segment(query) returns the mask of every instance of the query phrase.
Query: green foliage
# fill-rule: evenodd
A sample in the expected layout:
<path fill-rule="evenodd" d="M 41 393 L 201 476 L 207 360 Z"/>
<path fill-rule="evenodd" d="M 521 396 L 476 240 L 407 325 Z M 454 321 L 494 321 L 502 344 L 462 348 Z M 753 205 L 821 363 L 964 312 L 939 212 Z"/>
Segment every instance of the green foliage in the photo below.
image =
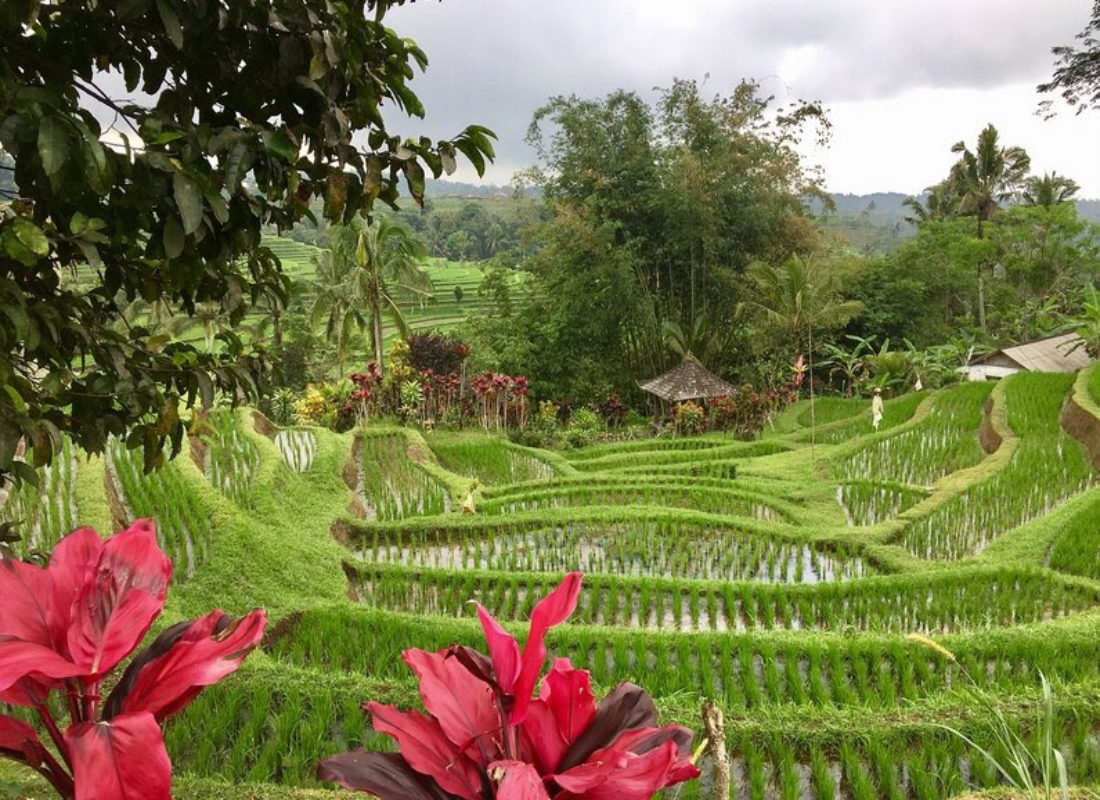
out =
<path fill-rule="evenodd" d="M 131 444 L 143 446 L 149 467 L 159 463 L 166 438 L 178 448 L 184 431 L 175 406 L 199 399 L 209 408 L 216 389 L 255 395 L 263 386 L 263 362 L 233 329 L 253 303 L 286 301 L 287 286 L 276 259 L 259 241 L 262 225 L 288 228 L 307 213 L 311 198 L 323 198 L 326 218 L 345 221 L 370 212 L 376 200 L 393 204 L 402 178 L 414 199 L 423 200 L 425 172 L 452 172 L 459 152 L 480 172 L 493 154 L 490 131 L 473 125 L 450 140 L 403 139 L 387 132 L 379 108 L 384 102 L 417 117 L 425 113 L 409 82 L 427 60 L 420 48 L 383 23 L 384 12 L 404 0 L 279 2 L 262 6 L 243 0 L 224 3 L 139 0 L 123 5 L 28 1 L 5 5 L 0 24 L 5 47 L 0 58 L 0 148 L 14 160 L 16 192 L 5 190 L 0 220 L 0 382 L 0 471 L 33 474 L 12 459 L 21 435 L 34 443 L 33 464 L 45 464 L 62 446 L 60 429 L 88 452 L 102 451 L 111 435 L 129 434 Z M 199 303 L 218 308 L 230 324 L 216 353 L 161 338 L 145 326 L 115 329 L 125 306 L 138 297 L 193 316 Z M 103 87 L 108 72 L 121 77 L 132 100 L 120 106 Z M 99 121 L 104 110 L 114 120 L 107 145 Z"/>

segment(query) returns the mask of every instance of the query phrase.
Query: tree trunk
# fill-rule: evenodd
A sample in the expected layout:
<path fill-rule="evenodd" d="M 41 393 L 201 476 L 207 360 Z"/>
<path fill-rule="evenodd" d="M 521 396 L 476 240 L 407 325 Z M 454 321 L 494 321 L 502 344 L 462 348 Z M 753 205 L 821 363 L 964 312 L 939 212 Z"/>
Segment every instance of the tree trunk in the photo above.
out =
<path fill-rule="evenodd" d="M 729 800 L 731 787 L 731 769 L 728 753 L 726 749 L 723 714 L 714 702 L 710 700 L 705 700 L 702 707 L 702 717 L 703 725 L 708 741 L 708 748 L 713 758 L 714 772 L 714 780 L 713 793 L 715 800 Z"/>
<path fill-rule="evenodd" d="M 370 293 L 371 316 L 373 331 L 375 358 L 378 368 L 380 374 L 384 374 L 383 357 L 383 349 L 382 326 L 379 287 L 375 282 Z"/>

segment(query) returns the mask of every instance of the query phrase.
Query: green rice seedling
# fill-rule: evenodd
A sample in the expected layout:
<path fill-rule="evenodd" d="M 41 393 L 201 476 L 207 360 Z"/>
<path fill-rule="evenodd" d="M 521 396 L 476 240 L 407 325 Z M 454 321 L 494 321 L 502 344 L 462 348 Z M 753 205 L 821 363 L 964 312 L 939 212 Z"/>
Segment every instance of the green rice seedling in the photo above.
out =
<path fill-rule="evenodd" d="M 1060 428 L 1058 415 L 1065 395 L 1073 384 L 1073 375 L 1033 373 L 1021 373 L 1006 379 L 1006 398 L 1009 425 L 1019 438 L 1019 444 L 1009 463 L 989 479 L 969 489 L 906 528 L 899 541 L 913 554 L 927 559 L 956 559 L 979 553 L 1000 535 L 1046 513 L 1070 497 L 1091 487 L 1095 481 L 1093 471 L 1079 443 Z"/>
<path fill-rule="evenodd" d="M 926 492 L 915 488 L 887 483 L 863 480 L 840 483 L 837 487 L 837 502 L 844 511 L 848 526 L 868 526 L 892 519 L 928 497 Z"/>
<path fill-rule="evenodd" d="M 17 486 L 0 486 L 0 523 L 10 523 L 13 531 L 20 534 L 20 538 L 13 544 L 12 549 L 17 557 L 27 558 L 34 554 L 47 554 L 66 534 L 77 527 L 77 512 L 74 494 L 77 466 L 75 449 L 70 439 L 66 436 L 62 438 L 62 448 L 51 463 L 36 470 L 37 486 L 26 480 Z"/>
<path fill-rule="evenodd" d="M 854 800 L 880 800 L 876 789 L 854 747 L 849 741 L 843 740 L 840 746 L 840 761 L 848 796 Z"/>
<path fill-rule="evenodd" d="M 287 429 L 276 432 L 273 440 L 289 468 L 298 473 L 306 473 L 312 465 L 317 449 L 317 442 L 315 434 L 311 431 L 299 429 Z"/>
<path fill-rule="evenodd" d="M 984 456 L 977 437 L 982 417 L 982 406 L 992 387 L 984 383 L 968 383 L 953 388 L 938 397 L 928 416 L 919 423 L 888 437 L 876 439 L 847 458 L 834 472 L 845 481 L 888 481 L 900 484 L 928 486 L 950 472 L 977 464 Z"/>
<path fill-rule="evenodd" d="M 846 442 L 859 436 L 868 434 L 873 431 L 869 412 L 870 406 L 869 400 L 855 401 L 867 409 L 849 417 L 850 421 L 843 424 L 836 424 L 839 420 L 830 420 L 833 424 L 816 421 L 819 428 L 814 435 L 815 441 L 824 444 L 834 444 Z M 912 392 L 886 401 L 884 405 L 884 417 L 879 429 L 884 431 L 902 424 L 911 418 L 920 404 L 927 397 L 928 392 Z M 800 438 L 804 441 L 808 441 L 811 434 L 807 432 Z M 808 413 L 803 414 L 808 417 Z"/>
<path fill-rule="evenodd" d="M 743 742 L 741 751 L 744 761 L 744 766 L 747 779 L 748 796 L 753 800 L 766 800 L 768 783 L 765 768 L 765 761 L 762 753 L 752 742 Z"/>
<path fill-rule="evenodd" d="M 833 775 L 832 768 L 823 751 L 815 746 L 810 748 L 810 765 L 811 785 L 813 792 L 813 800 L 834 800 L 837 796 L 837 786 Z"/>
<path fill-rule="evenodd" d="M 206 446 L 204 469 L 207 478 L 224 494 L 235 502 L 245 507 L 251 506 L 250 490 L 252 479 L 259 467 L 259 453 L 256 447 L 238 427 L 234 413 L 228 409 L 216 409 L 205 418 L 206 433 L 201 437 Z"/>
<path fill-rule="evenodd" d="M 1100 581 L 1100 493 L 1096 493 L 1094 497 L 1083 511 L 1070 517 L 1054 544 L 1049 555 L 1049 566 L 1055 569 Z M 1100 376 L 1100 370 L 1094 370 L 1094 374 Z"/>
<path fill-rule="evenodd" d="M 429 515 L 449 512 L 452 506 L 450 496 L 446 489 L 411 460 L 406 453 L 407 441 L 402 433 L 369 433 L 360 436 L 360 469 L 357 482 L 356 492 L 368 520 L 396 520 L 418 515 Z"/>
<path fill-rule="evenodd" d="M 801 784 L 792 749 L 780 740 L 774 744 L 772 750 L 772 761 L 776 783 L 776 789 L 781 800 L 802 800 L 802 793 Z"/>
<path fill-rule="evenodd" d="M 151 518 L 156 522 L 158 541 L 161 547 L 173 560 L 173 581 L 186 580 L 192 576 L 196 568 L 208 555 L 213 537 L 213 529 L 210 516 L 174 464 L 167 464 L 157 471 L 144 474 L 142 453 L 128 449 L 120 439 L 110 438 L 105 451 L 106 475 L 129 521 L 139 518 Z"/>

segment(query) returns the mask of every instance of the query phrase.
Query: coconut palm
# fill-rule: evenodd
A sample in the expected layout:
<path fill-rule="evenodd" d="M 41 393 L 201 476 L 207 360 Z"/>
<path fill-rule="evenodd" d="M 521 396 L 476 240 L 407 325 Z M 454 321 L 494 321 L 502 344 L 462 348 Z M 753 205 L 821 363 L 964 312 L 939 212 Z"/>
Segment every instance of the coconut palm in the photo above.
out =
<path fill-rule="evenodd" d="M 330 247 L 316 258 L 317 286 L 312 317 L 315 325 L 324 320 L 327 337 L 336 344 L 341 373 L 351 340 L 357 332 L 369 331 L 374 357 L 381 371 L 383 367 L 383 345 L 382 316 L 387 315 L 403 337 L 408 335 L 406 320 L 397 302 L 397 290 L 421 297 L 431 297 L 432 281 L 422 266 L 425 255 L 425 247 L 408 228 L 388 218 L 382 218 L 368 226 L 356 219 L 346 226 L 334 226 L 330 232 Z"/>
<path fill-rule="evenodd" d="M 834 277 L 818 269 L 812 264 L 806 264 L 795 254 L 777 267 L 759 261 L 749 266 L 748 273 L 755 283 L 756 297 L 750 301 L 775 326 L 781 330 L 793 346 L 795 355 L 803 352 L 803 340 L 811 335 L 814 330 L 840 327 L 861 313 L 864 307 L 860 301 L 844 300 L 838 296 Z"/>
<path fill-rule="evenodd" d="M 928 196 L 923 204 L 918 198 L 910 197 L 903 200 L 902 205 L 912 213 L 905 216 L 905 221 L 914 225 L 919 225 L 927 221 L 941 221 L 955 216 L 958 210 L 958 198 L 950 181 L 948 180 L 929 187 L 925 190 Z"/>
<path fill-rule="evenodd" d="M 983 224 L 989 220 L 1003 201 L 1019 194 L 1030 168 L 1030 157 L 1022 147 L 1000 147 L 997 129 L 990 123 L 980 132 L 976 148 L 972 151 L 961 141 L 952 146 L 952 152 L 960 154 L 960 159 L 952 168 L 949 180 L 959 198 L 959 212 L 965 215 L 974 215 L 977 220 L 977 237 L 984 238 Z M 984 331 L 986 326 L 984 275 L 984 264 L 979 262 L 977 269 L 978 287 L 978 326 Z"/>
<path fill-rule="evenodd" d="M 676 355 L 683 357 L 690 353 L 704 361 L 717 342 L 717 333 L 710 330 L 709 321 L 705 312 L 699 312 L 689 327 L 684 327 L 677 320 L 666 319 L 662 322 L 661 331 L 664 342 Z"/>
<path fill-rule="evenodd" d="M 1029 177 L 1021 197 L 1026 205 L 1043 207 L 1047 209 L 1070 201 L 1079 190 L 1079 185 L 1068 177 L 1059 175 L 1055 172 L 1045 174 L 1041 177 L 1035 176 Z"/>
<path fill-rule="evenodd" d="M 959 209 L 962 214 L 977 216 L 979 238 L 983 237 L 983 223 L 988 221 L 1003 201 L 1019 194 L 1030 168 L 1030 157 L 1022 147 L 1000 147 L 998 131 L 989 123 L 979 135 L 976 148 L 973 152 L 961 140 L 951 148 L 952 153 L 960 153 L 960 159 L 953 167 L 949 179 L 959 198 Z"/>

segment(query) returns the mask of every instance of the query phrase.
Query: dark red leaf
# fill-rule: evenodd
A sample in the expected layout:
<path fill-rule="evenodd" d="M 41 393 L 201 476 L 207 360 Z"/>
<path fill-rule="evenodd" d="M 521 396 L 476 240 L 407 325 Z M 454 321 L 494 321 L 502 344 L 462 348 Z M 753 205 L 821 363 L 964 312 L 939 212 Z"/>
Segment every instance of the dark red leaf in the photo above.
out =
<path fill-rule="evenodd" d="M 467 800 L 479 800 L 482 781 L 477 765 L 449 740 L 436 720 L 414 711 L 402 712 L 391 706 L 372 702 L 367 705 L 375 731 L 391 736 L 395 740 L 404 759 L 416 771 L 429 777 L 444 790 Z"/>
<path fill-rule="evenodd" d="M 117 534 L 105 543 L 92 580 L 84 584 L 76 598 L 71 626 L 67 638 L 72 660 L 91 674 L 107 673 L 138 645 L 163 606 L 171 573 L 171 563 L 157 545 L 153 523 L 147 520 L 139 520 L 127 530 Z"/>
<path fill-rule="evenodd" d="M 369 752 L 362 750 L 356 750 L 333 756 L 323 761 L 319 767 L 317 775 L 319 780 L 335 783 L 349 789 L 367 792 L 385 800 L 449 800 L 455 796 L 445 792 L 429 779 L 412 769 L 400 754 Z"/>
<path fill-rule="evenodd" d="M 22 762 L 34 767 L 41 763 L 43 748 L 34 729 L 24 722 L 6 715 L 0 715 L 0 755 L 6 756 Z"/>
<path fill-rule="evenodd" d="M 601 700 L 591 723 L 573 743 L 563 759 L 559 771 L 567 770 L 584 762 L 598 749 L 609 747 L 624 732 L 635 729 L 656 727 L 657 712 L 652 700 L 640 687 L 630 683 L 623 683 Z"/>
<path fill-rule="evenodd" d="M 177 636 L 173 629 L 169 629 L 138 657 L 124 675 L 119 687 L 109 700 L 107 712 L 116 713 L 115 695 L 123 691 L 117 709 L 124 712 L 150 711 L 159 721 L 183 708 L 205 687 L 214 684 L 237 669 L 245 658 L 258 644 L 263 634 L 266 622 L 265 612 L 258 609 L 235 622 L 219 610 L 193 621 Z M 143 657 L 150 652 L 154 655 L 147 660 Z"/>
<path fill-rule="evenodd" d="M 160 728 L 153 715 L 147 712 L 119 715 L 109 722 L 89 722 L 76 724 L 64 734 L 72 758 L 74 783 L 76 788 L 75 800 L 170 800 L 171 766 L 164 744 Z"/>

